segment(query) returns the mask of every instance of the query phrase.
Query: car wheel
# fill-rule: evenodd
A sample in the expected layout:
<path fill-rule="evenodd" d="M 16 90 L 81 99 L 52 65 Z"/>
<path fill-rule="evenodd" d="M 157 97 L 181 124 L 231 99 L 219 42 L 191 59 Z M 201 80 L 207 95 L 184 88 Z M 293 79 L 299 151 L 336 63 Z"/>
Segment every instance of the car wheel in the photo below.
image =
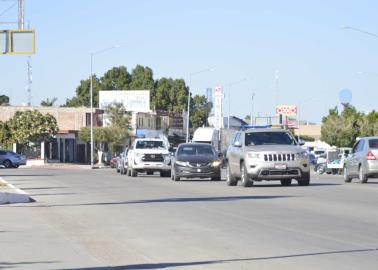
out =
<path fill-rule="evenodd" d="M 19 165 L 17 164 L 12 166 L 15 168 L 19 168 Z"/>
<path fill-rule="evenodd" d="M 179 181 L 180 181 L 180 177 L 179 177 L 175 174 L 173 174 L 172 179 L 172 180 L 176 182 Z"/>
<path fill-rule="evenodd" d="M 147 175 L 153 175 L 153 171 L 147 171 Z"/>
<path fill-rule="evenodd" d="M 253 181 L 249 178 L 246 167 L 245 166 L 243 162 L 241 165 L 241 183 L 243 187 L 249 187 L 253 185 Z"/>
<path fill-rule="evenodd" d="M 12 162 L 9 160 L 5 160 L 3 163 L 4 167 L 7 168 L 11 168 L 12 166 Z"/>
<path fill-rule="evenodd" d="M 361 182 L 362 183 L 367 183 L 368 179 L 368 178 L 363 172 L 362 166 L 360 164 L 359 171 L 359 179 Z"/>
<path fill-rule="evenodd" d="M 348 174 L 348 170 L 346 166 L 345 166 L 343 170 L 344 181 L 347 183 L 349 183 L 353 180 L 352 179 Z"/>
<path fill-rule="evenodd" d="M 317 166 L 316 171 L 318 174 L 324 174 L 326 172 L 326 168 L 324 164 L 321 164 Z"/>
<path fill-rule="evenodd" d="M 133 177 L 137 177 L 138 174 L 137 171 L 132 168 L 130 170 L 130 176 Z"/>
<path fill-rule="evenodd" d="M 290 186 L 292 183 L 292 179 L 282 179 L 281 181 L 281 185 L 284 186 Z"/>
<path fill-rule="evenodd" d="M 298 181 L 298 185 L 301 186 L 308 186 L 310 183 L 310 173 L 303 173 L 301 178 Z"/>
<path fill-rule="evenodd" d="M 227 163 L 226 170 L 226 182 L 228 186 L 236 186 L 237 184 L 237 180 L 232 174 L 232 172 L 231 172 L 229 163 Z"/>

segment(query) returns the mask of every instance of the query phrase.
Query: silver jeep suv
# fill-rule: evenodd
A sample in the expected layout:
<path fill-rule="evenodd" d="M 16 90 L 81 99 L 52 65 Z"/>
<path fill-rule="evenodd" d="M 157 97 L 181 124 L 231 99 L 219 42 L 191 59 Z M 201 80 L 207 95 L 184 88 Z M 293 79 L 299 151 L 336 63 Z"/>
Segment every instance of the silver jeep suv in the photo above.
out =
<path fill-rule="evenodd" d="M 272 128 L 250 128 L 236 133 L 228 149 L 226 157 L 227 167 L 227 184 L 230 186 L 235 186 L 240 178 L 242 186 L 247 187 L 253 185 L 253 181 L 272 180 L 280 180 L 283 186 L 290 186 L 293 179 L 297 180 L 298 185 L 305 186 L 309 185 L 310 181 L 310 168 L 306 151 L 301 148 L 290 131 Z"/>

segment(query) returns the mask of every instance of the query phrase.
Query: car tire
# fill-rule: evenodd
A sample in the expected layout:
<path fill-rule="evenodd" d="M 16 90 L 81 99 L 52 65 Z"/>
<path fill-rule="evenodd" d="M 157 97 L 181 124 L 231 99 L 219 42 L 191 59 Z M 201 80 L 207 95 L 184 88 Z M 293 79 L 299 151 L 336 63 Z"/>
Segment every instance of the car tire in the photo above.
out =
<path fill-rule="evenodd" d="M 227 163 L 226 168 L 226 182 L 228 186 L 236 186 L 237 184 L 237 180 L 232 174 L 232 172 L 231 172 L 229 163 Z"/>
<path fill-rule="evenodd" d="M 310 183 L 310 174 L 309 172 L 307 173 L 302 173 L 302 177 L 298 180 L 298 185 L 301 186 L 308 186 Z"/>
<path fill-rule="evenodd" d="M 349 183 L 353 180 L 352 179 L 348 174 L 348 170 L 346 166 L 344 166 L 343 171 L 343 175 L 345 183 Z"/>
<path fill-rule="evenodd" d="M 19 168 L 19 165 L 17 164 L 12 166 L 15 168 Z"/>
<path fill-rule="evenodd" d="M 244 187 L 249 187 L 253 185 L 253 179 L 252 181 L 248 175 L 247 169 L 246 168 L 243 162 L 241 165 L 241 185 Z"/>
<path fill-rule="evenodd" d="M 179 177 L 175 174 L 172 175 L 172 180 L 176 182 L 179 181 L 180 181 L 180 177 Z"/>
<path fill-rule="evenodd" d="M 130 170 L 130 176 L 133 177 L 137 177 L 138 174 L 136 170 L 132 168 Z"/>
<path fill-rule="evenodd" d="M 284 179 L 280 180 L 282 186 L 290 186 L 292 183 L 292 179 Z"/>
<path fill-rule="evenodd" d="M 4 159 L 3 164 L 5 168 L 9 168 L 13 167 L 12 162 L 11 161 L 7 159 L 8 160 L 5 160 Z"/>
<path fill-rule="evenodd" d="M 362 167 L 360 164 L 359 169 L 359 179 L 361 183 L 367 183 L 368 179 L 368 177 L 364 174 L 363 173 Z"/>

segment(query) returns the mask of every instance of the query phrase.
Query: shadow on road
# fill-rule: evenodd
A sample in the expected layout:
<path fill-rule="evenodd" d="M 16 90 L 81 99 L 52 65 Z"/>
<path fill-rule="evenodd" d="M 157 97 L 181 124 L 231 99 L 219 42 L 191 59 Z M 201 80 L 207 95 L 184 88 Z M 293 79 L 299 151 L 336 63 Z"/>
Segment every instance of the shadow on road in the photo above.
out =
<path fill-rule="evenodd" d="M 214 260 L 191 262 L 182 262 L 162 263 L 140 264 L 120 266 L 106 267 L 95 267 L 85 268 L 65 269 L 68 270 L 87 270 L 91 269 L 96 270 L 131 270 L 146 269 L 144 270 L 153 269 L 162 269 L 174 267 L 180 267 L 200 265 L 219 264 L 223 263 L 242 262 L 269 260 L 280 259 L 288 259 L 298 257 L 316 256 L 349 253 L 372 252 L 377 252 L 378 248 L 373 249 L 366 249 L 348 250 L 334 251 L 320 252 L 310 253 L 296 254 L 276 256 L 263 257 L 249 258 L 241 259 L 219 260 Z"/>
<path fill-rule="evenodd" d="M 68 187 L 39 187 L 23 188 L 21 187 L 22 190 L 40 190 L 55 189 L 63 189 Z"/>
<path fill-rule="evenodd" d="M 21 266 L 25 267 L 29 265 L 29 266 L 35 264 L 46 264 L 59 263 L 56 261 L 50 261 L 32 262 L 17 262 L 13 263 L 7 262 L 1 262 L 0 260 L 0 269 L 4 269 L 19 268 Z"/>
<path fill-rule="evenodd" d="M 224 202 L 246 200 L 254 200 L 271 199 L 290 198 L 295 196 L 262 196 L 255 195 L 257 196 L 235 196 L 213 197 L 203 197 L 181 198 L 168 198 L 145 200 L 136 200 L 116 202 L 104 202 L 92 203 L 72 204 L 50 205 L 42 205 L 28 206 L 31 207 L 55 207 L 78 206 L 89 206 L 123 205 L 141 204 L 164 203 L 176 203 L 199 202 Z M 21 207 L 28 207 L 26 206 L 18 206 Z M 18 207 L 17 205 L 12 207 Z"/>

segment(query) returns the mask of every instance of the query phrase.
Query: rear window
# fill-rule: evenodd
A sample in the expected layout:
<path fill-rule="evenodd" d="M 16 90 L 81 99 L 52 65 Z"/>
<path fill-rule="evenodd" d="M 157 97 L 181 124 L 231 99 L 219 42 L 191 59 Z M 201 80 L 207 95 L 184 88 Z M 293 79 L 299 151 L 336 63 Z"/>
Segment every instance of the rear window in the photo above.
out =
<path fill-rule="evenodd" d="M 245 136 L 245 146 L 262 145 L 296 145 L 296 141 L 294 139 L 289 133 L 285 132 L 254 132 L 250 133 L 246 133 Z"/>
<path fill-rule="evenodd" d="M 370 139 L 369 142 L 369 148 L 371 148 L 378 149 L 378 139 Z"/>
<path fill-rule="evenodd" d="M 147 149 L 160 148 L 164 149 L 166 148 L 164 142 L 162 141 L 158 141 L 150 140 L 152 141 L 143 140 L 141 141 L 137 141 L 136 145 L 136 149 Z"/>

